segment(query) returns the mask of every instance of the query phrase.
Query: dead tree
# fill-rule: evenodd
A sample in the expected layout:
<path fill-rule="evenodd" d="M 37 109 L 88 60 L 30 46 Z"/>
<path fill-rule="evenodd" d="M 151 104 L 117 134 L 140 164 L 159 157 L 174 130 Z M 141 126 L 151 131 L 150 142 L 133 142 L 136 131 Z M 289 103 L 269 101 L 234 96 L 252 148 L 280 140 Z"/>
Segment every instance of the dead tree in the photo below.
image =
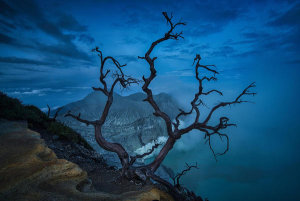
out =
<path fill-rule="evenodd" d="M 106 140 L 102 134 L 102 129 L 107 117 L 113 101 L 113 93 L 117 84 L 124 88 L 126 88 L 133 84 L 139 83 L 139 80 L 133 78 L 125 75 L 122 70 L 126 65 L 122 65 L 114 58 L 110 56 L 104 57 L 102 52 L 97 46 L 94 50 L 98 55 L 100 59 L 100 75 L 99 80 L 102 86 L 100 87 L 93 87 L 93 90 L 101 92 L 108 97 L 103 111 L 98 120 L 91 121 L 81 118 L 80 114 L 76 115 L 69 112 L 64 116 L 73 118 L 87 125 L 93 125 L 95 130 L 95 138 L 100 147 L 108 151 L 116 153 L 120 160 L 122 167 L 122 176 L 130 179 L 137 178 L 143 180 L 151 179 L 166 186 L 172 191 L 178 194 L 178 190 L 170 183 L 154 174 L 176 142 L 184 135 L 193 130 L 198 130 L 206 138 L 214 157 L 225 154 L 229 149 L 229 139 L 228 135 L 220 132 L 230 126 L 235 126 L 235 124 L 229 123 L 229 117 L 219 117 L 219 123 L 211 126 L 210 121 L 215 112 L 220 108 L 231 105 L 249 102 L 241 99 L 248 95 L 256 95 L 249 90 L 255 86 L 254 82 L 248 86 L 234 99 L 228 102 L 222 102 L 216 105 L 209 111 L 208 115 L 203 118 L 199 108 L 203 103 L 201 98 L 212 93 L 216 93 L 222 96 L 222 92 L 216 89 L 208 91 L 204 91 L 203 84 L 210 81 L 217 80 L 216 75 L 219 73 L 213 69 L 214 65 L 206 65 L 200 64 L 201 58 L 199 54 L 196 55 L 193 65 L 195 66 L 195 77 L 198 82 L 198 88 L 193 100 L 191 102 L 191 107 L 189 111 L 180 110 L 174 121 L 165 112 L 161 110 L 156 102 L 153 98 L 153 94 L 149 86 L 156 76 L 156 72 L 155 61 L 158 57 L 152 57 L 151 54 L 158 44 L 168 40 L 178 40 L 183 37 L 181 32 L 175 32 L 175 27 L 187 25 L 183 22 L 173 23 L 172 19 L 173 15 L 169 16 L 166 12 L 162 12 L 169 26 L 169 30 L 160 38 L 153 42 L 147 51 L 144 56 L 138 58 L 146 61 L 149 66 L 150 73 L 149 77 L 143 77 L 143 84 L 142 89 L 146 94 L 146 101 L 151 105 L 154 110 L 154 115 L 164 120 L 166 126 L 168 137 L 166 142 L 153 161 L 149 164 L 141 166 L 135 166 L 134 163 L 137 158 L 141 158 L 152 153 L 158 146 L 156 143 L 150 151 L 141 155 L 134 156 L 130 156 L 123 146 L 118 143 L 113 143 Z M 221 153 L 216 153 L 211 144 L 211 137 L 215 135 L 226 139 L 227 145 L 226 149 Z M 195 119 L 191 124 L 181 129 L 179 118 L 189 115 L 195 115 Z M 107 61 L 111 61 L 116 70 L 113 74 L 111 69 L 103 70 Z M 211 76 L 200 76 L 199 69 L 203 69 L 212 74 Z M 110 73 L 114 79 L 109 87 L 106 78 Z M 200 116 L 204 120 L 200 122 Z"/>
<path fill-rule="evenodd" d="M 47 104 L 48 109 L 47 116 L 48 117 L 50 121 L 56 121 L 56 119 L 58 115 L 59 112 L 61 111 L 62 107 L 58 108 L 55 113 L 53 117 L 50 117 L 51 109 L 49 105 Z"/>

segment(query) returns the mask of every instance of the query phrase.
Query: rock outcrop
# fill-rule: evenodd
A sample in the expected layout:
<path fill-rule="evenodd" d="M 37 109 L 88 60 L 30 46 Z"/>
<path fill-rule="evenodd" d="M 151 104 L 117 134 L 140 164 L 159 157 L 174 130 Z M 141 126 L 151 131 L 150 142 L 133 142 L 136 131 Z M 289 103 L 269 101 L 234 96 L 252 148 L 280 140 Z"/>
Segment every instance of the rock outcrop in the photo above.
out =
<path fill-rule="evenodd" d="M 101 192 L 94 190 L 93 186 L 88 178 L 87 172 L 84 171 L 77 165 L 64 159 L 58 159 L 55 153 L 45 145 L 44 140 L 40 138 L 40 134 L 26 128 L 26 123 L 2 121 L 0 123 L 0 200 L 25 200 L 36 201 L 40 200 L 51 201 L 71 200 L 76 201 L 103 200 L 110 201 L 132 201 L 173 200 L 169 195 L 150 185 L 139 191 L 126 192 L 121 194 L 114 194 L 107 192 Z"/>
<path fill-rule="evenodd" d="M 153 114 L 154 110 L 148 103 L 143 101 L 146 97 L 146 95 L 142 93 L 136 93 L 129 96 L 121 96 L 117 94 L 114 94 L 114 100 L 107 119 L 103 127 L 103 134 L 106 139 L 112 142 L 117 142 L 123 145 L 130 155 L 134 155 L 137 149 L 157 139 L 161 136 L 167 136 L 165 122 L 160 118 L 155 117 Z M 86 125 L 77 121 L 72 118 L 63 116 L 69 111 L 76 115 L 80 113 L 82 118 L 90 120 L 94 120 L 99 119 L 105 105 L 106 97 L 102 92 L 93 92 L 81 100 L 68 104 L 62 107 L 58 116 L 57 119 L 72 128 L 83 136 L 96 151 L 102 154 L 109 164 L 116 166 L 119 166 L 119 161 L 115 154 L 102 150 L 96 142 L 94 136 L 94 128 Z M 155 95 L 154 98 L 162 111 L 166 112 L 173 120 L 178 113 L 178 109 L 179 107 L 175 100 L 169 95 L 162 92 L 161 94 Z"/>

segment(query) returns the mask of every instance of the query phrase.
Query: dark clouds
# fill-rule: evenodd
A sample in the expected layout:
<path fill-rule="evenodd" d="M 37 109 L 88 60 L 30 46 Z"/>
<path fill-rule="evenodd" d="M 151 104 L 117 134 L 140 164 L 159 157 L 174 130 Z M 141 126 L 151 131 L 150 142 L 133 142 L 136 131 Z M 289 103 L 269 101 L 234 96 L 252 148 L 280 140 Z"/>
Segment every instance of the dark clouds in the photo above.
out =
<path fill-rule="evenodd" d="M 232 56 L 248 56 L 257 54 L 268 51 L 282 51 L 281 55 L 283 59 L 290 60 L 291 55 L 296 58 L 300 53 L 300 41 L 299 37 L 300 33 L 300 4 L 296 3 L 286 10 L 281 13 L 276 12 L 272 12 L 267 21 L 261 29 L 254 28 L 253 30 L 244 31 L 240 34 L 244 39 L 237 41 L 235 40 L 227 41 L 227 45 L 228 44 L 235 48 L 235 46 L 248 45 L 249 50 Z"/>
<path fill-rule="evenodd" d="M 70 31 L 83 32 L 87 31 L 87 26 L 82 25 L 71 15 L 62 14 L 59 18 L 57 25 L 63 29 Z"/>
<path fill-rule="evenodd" d="M 72 14 L 58 10 L 56 6 L 47 5 L 45 9 L 42 1 L 37 2 L 32 0 L 24 1 L 15 0 L 13 1 L 6 1 L 0 0 L 1 7 L 0 20 L 0 40 L 1 50 L 0 64 L 1 80 L 0 85 L 9 91 L 9 87 L 15 89 L 26 86 L 33 89 L 43 87 L 70 86 L 77 86 L 76 81 L 66 80 L 69 75 L 77 74 L 72 72 L 62 72 L 61 69 L 65 69 L 90 67 L 93 59 L 90 54 L 90 50 L 94 45 L 95 40 L 88 31 L 88 26 L 80 23 Z M 87 48 L 80 48 L 86 44 Z M 50 91 L 45 91 L 44 95 Z M 37 96 L 40 94 L 32 94 Z M 29 94 L 22 94 L 25 96 Z"/>
<path fill-rule="evenodd" d="M 92 37 L 86 34 L 81 34 L 78 36 L 78 40 L 88 44 L 93 44 L 95 41 L 96 40 Z"/>
<path fill-rule="evenodd" d="M 151 33 L 157 33 L 159 27 L 163 27 L 161 21 L 164 20 L 161 14 L 162 11 L 166 11 L 169 13 L 173 13 L 175 20 L 180 20 L 188 23 L 189 27 L 190 28 L 184 29 L 184 36 L 199 37 L 206 36 L 212 34 L 221 32 L 226 25 L 242 16 L 248 9 L 250 3 L 251 6 L 251 1 L 222 1 L 217 3 L 206 0 L 202 1 L 191 1 L 187 2 L 179 1 L 172 1 L 168 0 L 166 1 L 118 1 L 118 7 L 114 7 L 122 14 L 122 19 L 115 23 L 116 26 L 123 26 L 129 28 L 134 28 L 138 29 L 146 34 Z"/>
<path fill-rule="evenodd" d="M 294 52 L 300 55 L 300 4 L 300 3 L 296 4 L 290 9 L 289 10 L 278 17 L 273 15 L 274 19 L 268 23 L 268 25 L 277 28 L 279 31 L 283 29 L 287 30 L 288 31 L 284 32 L 285 36 L 279 39 L 280 44 L 285 46 L 288 51 Z"/>
<path fill-rule="evenodd" d="M 2 16 L 1 22 L 3 21 L 1 28 L 10 29 L 11 34 L 8 37 L 5 33 L 1 33 L 0 38 L 0 42 L 4 44 L 10 45 L 16 48 L 22 47 L 37 51 L 39 54 L 43 54 L 45 59 L 51 55 L 47 54 L 56 55 L 59 57 L 69 57 L 75 60 L 79 60 L 90 61 L 91 59 L 89 55 L 85 51 L 81 50 L 75 42 L 75 39 L 90 44 L 94 42 L 94 39 L 86 34 L 87 28 L 85 25 L 81 25 L 73 16 L 65 13 L 59 14 L 54 19 L 52 16 L 51 9 L 47 10 L 41 10 L 41 7 L 35 1 L 16 1 L 18 0 L 9 2 L 1 1 L 1 3 L 4 7 L 5 12 L 1 12 Z M 36 39 L 27 34 L 31 32 L 36 35 Z M 43 33 L 47 35 L 39 37 Z M 33 28 L 28 31 L 27 32 L 26 29 Z M 20 63 L 20 58 L 17 63 Z M 52 41 L 54 42 L 47 42 L 45 41 Z M 46 39 L 50 36 L 49 40 Z M 10 23 L 13 22 L 13 25 Z"/>
<path fill-rule="evenodd" d="M 5 1 L 1 0 L 0 3 L 0 13 L 5 16 L 7 17 L 11 17 L 15 15 L 16 14 L 15 10 L 10 7 Z"/>
<path fill-rule="evenodd" d="M 1 26 L 1 27 L 5 29 L 5 31 L 11 32 L 9 31 L 12 29 L 16 29 L 16 26 L 11 23 L 9 23 L 3 20 L 0 20 Z"/>
<path fill-rule="evenodd" d="M 300 3 L 299 3 L 297 4 L 296 4 L 290 9 L 286 12 L 282 14 L 282 15 L 278 17 L 277 15 L 270 17 L 276 18 L 267 24 L 272 26 L 287 27 L 292 26 L 292 27 L 296 26 L 299 27 L 300 25 Z"/>
<path fill-rule="evenodd" d="M 198 25 L 186 31 L 188 35 L 195 36 L 199 37 L 215 33 L 222 31 L 225 26 L 232 21 L 239 17 L 243 9 L 243 4 L 236 4 L 229 2 L 224 1 L 217 3 L 212 3 L 208 1 L 195 1 L 195 5 L 190 5 L 187 9 L 192 12 L 186 15 L 189 21 L 194 21 Z M 197 14 L 191 14 L 195 12 Z"/>
<path fill-rule="evenodd" d="M 0 33 L 0 43 L 9 44 L 13 44 L 14 40 L 13 38 L 4 34 Z"/>
<path fill-rule="evenodd" d="M 212 54 L 211 52 L 212 56 L 221 57 L 227 57 L 231 55 L 236 52 L 234 48 L 230 46 L 223 46 L 221 47 L 217 50 L 212 52 Z"/>
<path fill-rule="evenodd" d="M 13 57 L 0 57 L 0 62 L 2 63 L 6 63 L 21 64 L 25 64 L 42 65 L 49 65 L 52 63 L 41 61 L 30 59 L 21 58 Z"/>

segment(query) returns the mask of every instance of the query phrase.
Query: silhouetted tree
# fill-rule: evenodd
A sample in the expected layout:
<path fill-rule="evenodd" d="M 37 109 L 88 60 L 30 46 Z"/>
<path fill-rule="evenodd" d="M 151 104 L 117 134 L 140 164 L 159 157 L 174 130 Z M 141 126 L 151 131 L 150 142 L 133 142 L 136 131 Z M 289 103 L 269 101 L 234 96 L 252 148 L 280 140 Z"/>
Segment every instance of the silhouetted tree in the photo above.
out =
<path fill-rule="evenodd" d="M 151 179 L 164 185 L 174 194 L 177 200 L 183 200 L 182 193 L 182 189 L 178 181 L 182 175 L 193 167 L 198 167 L 186 165 L 188 168 L 174 178 L 174 185 L 156 175 L 156 171 L 176 142 L 184 135 L 193 130 L 197 130 L 203 133 L 204 137 L 207 141 L 214 157 L 225 154 L 229 149 L 229 136 L 220 132 L 230 126 L 235 126 L 235 124 L 229 123 L 229 118 L 224 116 L 219 118 L 219 122 L 214 126 L 209 123 L 213 115 L 218 109 L 226 106 L 248 102 L 241 98 L 247 95 L 255 95 L 255 93 L 248 91 L 256 85 L 253 83 L 248 86 L 234 99 L 228 102 L 221 102 L 213 107 L 203 119 L 203 121 L 200 121 L 200 111 L 199 107 L 203 102 L 201 97 L 206 96 L 212 93 L 223 95 L 219 90 L 215 89 L 208 91 L 204 91 L 203 84 L 205 81 L 209 82 L 217 79 L 216 76 L 219 73 L 213 69 L 214 65 L 206 65 L 200 64 L 201 57 L 198 53 L 195 57 L 193 64 L 195 67 L 195 77 L 198 82 L 198 89 L 191 103 L 191 107 L 189 111 L 180 110 L 174 121 L 163 111 L 159 107 L 153 97 L 152 91 L 149 86 L 156 76 L 155 61 L 158 57 L 151 57 L 151 53 L 158 44 L 168 40 L 178 40 L 183 37 L 181 32 L 175 32 L 175 27 L 187 25 L 183 22 L 172 23 L 173 15 L 169 16 L 165 11 L 163 15 L 169 25 L 169 29 L 164 36 L 153 42 L 143 57 L 137 57 L 146 61 L 149 66 L 150 73 L 149 77 L 143 77 L 141 81 L 125 75 L 122 70 L 126 65 L 122 65 L 114 58 L 110 56 L 104 57 L 102 52 L 97 46 L 93 51 L 97 52 L 100 58 L 100 79 L 101 87 L 93 87 L 93 90 L 100 91 L 108 97 L 103 111 L 98 120 L 92 121 L 81 118 L 80 114 L 74 116 L 70 111 L 65 115 L 73 118 L 87 125 L 93 125 L 95 130 L 95 138 L 100 147 L 108 151 L 116 153 L 120 160 L 122 167 L 122 176 L 128 179 L 132 179 L 137 178 L 143 181 Z M 136 84 L 140 82 L 143 82 L 142 90 L 147 94 L 145 101 L 151 105 L 154 110 L 154 115 L 164 120 L 166 126 L 168 137 L 166 142 L 153 161 L 149 164 L 138 166 L 133 165 L 137 158 L 141 158 L 151 154 L 160 145 L 156 143 L 149 152 L 140 155 L 130 156 L 123 146 L 118 143 L 113 143 L 106 140 L 102 134 L 102 129 L 107 117 L 113 101 L 113 92 L 117 84 L 124 88 L 128 88 L 132 84 Z M 211 137 L 215 135 L 226 139 L 227 144 L 226 149 L 220 153 L 215 152 L 211 144 Z M 193 115 L 195 114 L 195 120 L 189 125 L 181 129 L 179 119 L 184 116 Z M 114 64 L 116 70 L 113 74 L 110 69 L 104 70 L 105 63 L 110 60 Z M 203 69 L 212 74 L 211 76 L 200 76 L 199 69 Z M 196 196 L 192 192 L 188 191 L 188 196 L 194 200 L 203 200 Z M 109 87 L 105 78 L 111 73 L 113 81 Z"/>
<path fill-rule="evenodd" d="M 56 119 L 58 115 L 59 112 L 61 111 L 62 107 L 58 108 L 55 113 L 53 117 L 50 117 L 51 111 L 51 109 L 49 105 L 47 104 L 48 109 L 47 116 L 48 117 L 50 121 L 56 121 Z"/>

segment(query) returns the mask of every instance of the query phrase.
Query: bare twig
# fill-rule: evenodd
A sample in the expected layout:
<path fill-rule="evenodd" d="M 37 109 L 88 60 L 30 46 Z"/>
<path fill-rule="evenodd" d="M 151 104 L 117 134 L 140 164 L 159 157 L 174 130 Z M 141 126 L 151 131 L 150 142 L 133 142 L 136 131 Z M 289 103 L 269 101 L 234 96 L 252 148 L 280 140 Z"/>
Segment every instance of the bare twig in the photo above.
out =
<path fill-rule="evenodd" d="M 243 92 L 239 95 L 237 97 L 234 101 L 228 102 L 222 102 L 212 108 L 212 109 L 209 113 L 205 120 L 204 120 L 203 124 L 206 124 L 210 119 L 212 115 L 218 108 L 227 106 L 228 105 L 243 103 L 248 102 L 249 101 L 245 101 L 241 100 L 241 96 L 242 97 L 245 95 L 253 95 L 253 96 L 257 93 L 249 92 L 249 89 L 255 87 L 255 83 L 254 82 L 252 83 L 243 90 Z"/>
<path fill-rule="evenodd" d="M 174 186 L 177 188 L 180 188 L 181 184 L 180 186 L 180 178 L 193 168 L 199 169 L 198 168 L 197 162 L 195 165 L 189 165 L 187 162 L 186 164 L 186 168 L 179 173 L 175 175 L 172 179 L 173 179 Z"/>

